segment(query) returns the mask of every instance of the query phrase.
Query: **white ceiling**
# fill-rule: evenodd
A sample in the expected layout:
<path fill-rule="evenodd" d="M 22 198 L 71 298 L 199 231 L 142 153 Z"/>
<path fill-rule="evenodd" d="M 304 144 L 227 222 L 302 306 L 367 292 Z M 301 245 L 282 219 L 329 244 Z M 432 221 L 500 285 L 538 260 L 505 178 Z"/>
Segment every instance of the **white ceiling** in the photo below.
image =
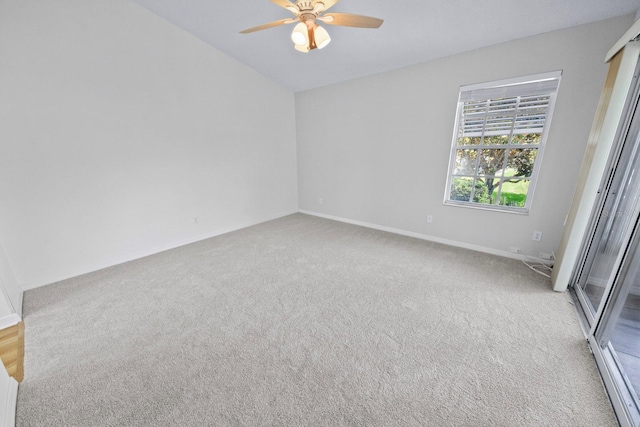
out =
<path fill-rule="evenodd" d="M 325 49 L 302 53 L 294 50 L 290 37 L 292 25 L 286 25 L 244 35 L 238 31 L 265 23 L 294 16 L 290 12 L 266 0 L 133 0 L 140 5 L 295 92 L 320 87 L 325 85 L 418 63 L 528 36 L 636 12 L 640 7 L 640 0 L 401 0 L 343 0 L 331 8 L 332 12 L 354 13 L 385 19 L 380 29 L 363 29 L 325 25 L 333 40 Z M 621 27 L 620 36 L 627 29 Z"/>

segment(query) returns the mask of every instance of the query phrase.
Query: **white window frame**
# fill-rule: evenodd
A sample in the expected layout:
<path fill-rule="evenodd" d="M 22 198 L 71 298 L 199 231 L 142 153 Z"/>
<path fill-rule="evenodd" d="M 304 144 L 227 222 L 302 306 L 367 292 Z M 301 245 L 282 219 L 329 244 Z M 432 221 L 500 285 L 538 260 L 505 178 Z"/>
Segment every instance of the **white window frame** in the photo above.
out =
<path fill-rule="evenodd" d="M 460 88 L 450 154 L 450 159 L 444 198 L 445 205 L 473 208 L 520 214 L 526 214 L 530 211 L 542 161 L 543 154 L 552 118 L 561 77 L 562 71 L 544 73 L 484 83 L 461 86 Z M 456 166 L 457 150 L 464 149 L 475 149 L 479 150 L 500 148 L 516 149 L 520 148 L 531 149 L 533 145 L 504 144 L 500 146 L 479 144 L 473 145 L 458 145 L 459 138 L 463 135 L 460 127 L 465 104 L 466 100 L 471 99 L 483 100 L 489 102 L 493 100 L 517 98 L 517 105 L 513 112 L 514 118 L 509 135 L 510 141 L 516 126 L 520 97 L 528 95 L 549 96 L 546 115 L 541 133 L 540 142 L 536 144 L 537 152 L 531 175 L 527 177 L 514 177 L 514 179 L 529 179 L 529 186 L 524 207 L 500 205 L 501 183 L 494 204 L 473 202 L 473 194 L 477 179 L 486 176 L 479 172 L 479 159 L 474 168 L 474 174 L 456 174 Z M 451 200 L 450 195 L 454 177 L 473 177 L 471 201 Z M 484 139 L 488 114 L 480 129 L 481 137 Z"/>

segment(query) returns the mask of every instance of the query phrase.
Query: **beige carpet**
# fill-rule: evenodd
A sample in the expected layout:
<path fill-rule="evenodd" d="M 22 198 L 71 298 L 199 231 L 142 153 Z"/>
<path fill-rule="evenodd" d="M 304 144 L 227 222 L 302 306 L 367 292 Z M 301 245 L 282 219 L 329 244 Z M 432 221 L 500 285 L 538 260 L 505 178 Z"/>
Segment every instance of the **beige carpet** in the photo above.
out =
<path fill-rule="evenodd" d="M 24 304 L 26 332 L 25 379 L 18 392 L 17 426 L 613 426 L 617 424 L 567 294 L 553 293 L 547 279 L 527 269 L 521 262 L 298 214 L 28 292 Z"/>

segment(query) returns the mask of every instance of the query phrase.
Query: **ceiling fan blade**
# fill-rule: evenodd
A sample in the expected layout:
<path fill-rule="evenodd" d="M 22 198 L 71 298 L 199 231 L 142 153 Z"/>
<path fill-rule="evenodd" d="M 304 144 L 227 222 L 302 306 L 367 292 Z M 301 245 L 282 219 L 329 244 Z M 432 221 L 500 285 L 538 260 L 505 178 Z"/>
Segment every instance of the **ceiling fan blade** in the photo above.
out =
<path fill-rule="evenodd" d="M 298 19 L 285 19 L 281 20 L 275 21 L 272 22 L 240 31 L 241 34 L 246 34 L 278 26 L 291 23 L 298 22 Z"/>
<path fill-rule="evenodd" d="M 295 7 L 295 5 L 288 0 L 269 0 L 273 3 L 281 7 L 286 8 L 291 7 Z"/>
<path fill-rule="evenodd" d="M 379 28 L 384 21 L 381 19 L 360 15 L 344 13 L 329 13 L 317 18 L 326 24 L 342 26 L 365 28 Z"/>
<path fill-rule="evenodd" d="M 323 11 L 326 11 L 340 1 L 341 0 L 317 0 L 316 3 L 321 3 L 325 5 L 322 8 Z"/>
<path fill-rule="evenodd" d="M 290 0 L 271 0 L 271 2 L 288 10 L 292 13 L 297 16 L 301 13 L 300 12 L 297 6 L 289 1 Z"/>

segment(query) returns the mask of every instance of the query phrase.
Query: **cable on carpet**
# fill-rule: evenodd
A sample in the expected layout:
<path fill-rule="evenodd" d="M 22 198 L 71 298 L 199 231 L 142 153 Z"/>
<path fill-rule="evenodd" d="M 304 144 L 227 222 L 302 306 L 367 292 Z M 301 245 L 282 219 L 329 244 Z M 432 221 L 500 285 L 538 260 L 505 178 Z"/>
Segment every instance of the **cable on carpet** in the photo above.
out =
<path fill-rule="evenodd" d="M 550 275 L 553 268 L 553 263 L 555 260 L 555 254 L 556 253 L 552 252 L 552 257 L 550 260 L 538 258 L 537 257 L 527 256 L 526 259 L 522 259 L 522 262 L 529 268 L 535 272 L 548 278 L 550 278 Z"/>

